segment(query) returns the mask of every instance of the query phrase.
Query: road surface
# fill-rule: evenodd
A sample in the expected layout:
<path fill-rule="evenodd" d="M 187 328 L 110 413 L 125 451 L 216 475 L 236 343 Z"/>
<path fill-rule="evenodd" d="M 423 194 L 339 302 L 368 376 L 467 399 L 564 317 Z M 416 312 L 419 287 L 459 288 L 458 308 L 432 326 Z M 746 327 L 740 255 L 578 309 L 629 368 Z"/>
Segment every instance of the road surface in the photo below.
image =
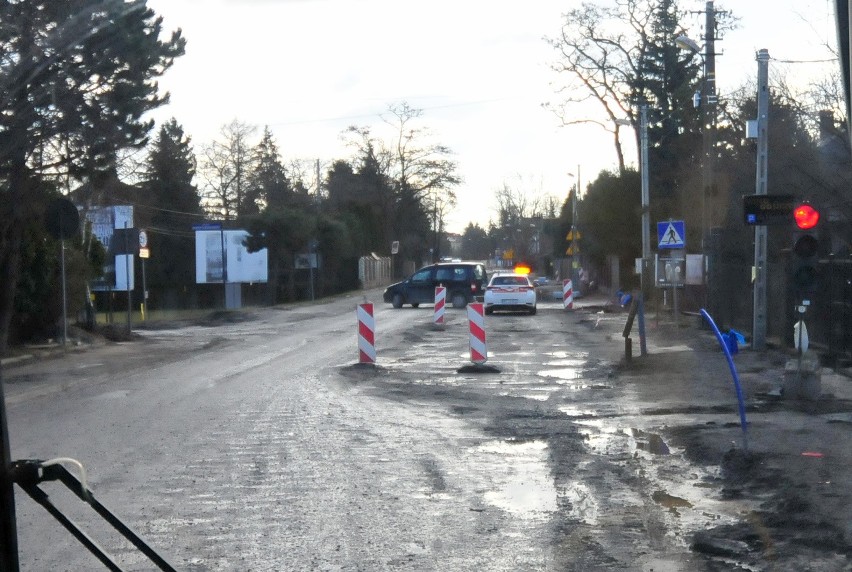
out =
<path fill-rule="evenodd" d="M 657 428 L 680 418 L 676 411 L 660 411 L 648 418 L 649 403 L 634 384 L 622 382 L 620 329 L 625 315 L 590 311 L 565 312 L 558 300 L 542 300 L 537 316 L 496 315 L 486 318 L 490 362 L 500 373 L 457 373 L 468 361 L 466 312 L 448 309 L 445 328 L 433 327 L 431 307 L 393 309 L 376 298 L 377 367 L 357 366 L 355 295 L 320 304 L 220 314 L 206 323 L 145 327 L 133 342 L 101 346 L 8 368 L 4 374 L 13 459 L 71 457 L 84 463 L 93 493 L 178 569 L 191 571 L 376 570 L 508 571 L 539 570 L 713 570 L 718 565 L 690 548 L 694 531 L 737 524 L 757 504 L 723 499 L 719 467 L 690 462 Z M 43 510 L 17 491 L 21 570 L 98 570 L 101 565 Z M 53 482 L 42 487 L 127 570 L 151 570 L 149 562 L 100 524 L 97 517 Z M 722 409 L 701 420 L 721 426 L 736 418 Z"/>

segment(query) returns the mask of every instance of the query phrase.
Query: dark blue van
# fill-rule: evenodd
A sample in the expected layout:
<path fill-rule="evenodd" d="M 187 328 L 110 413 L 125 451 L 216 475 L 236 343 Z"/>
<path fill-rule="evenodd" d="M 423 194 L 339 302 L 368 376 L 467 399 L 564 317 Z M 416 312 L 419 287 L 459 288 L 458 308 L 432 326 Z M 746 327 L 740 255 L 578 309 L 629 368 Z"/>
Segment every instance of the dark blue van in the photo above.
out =
<path fill-rule="evenodd" d="M 383 297 L 384 302 L 392 304 L 394 308 L 400 308 L 405 304 L 410 304 L 416 308 L 422 303 L 430 304 L 434 303 L 435 289 L 439 285 L 447 288 L 447 301 L 455 308 L 463 308 L 470 302 L 482 300 L 488 280 L 484 262 L 448 262 L 434 264 L 422 268 L 406 279 L 398 283 L 390 285 L 385 291 Z"/>

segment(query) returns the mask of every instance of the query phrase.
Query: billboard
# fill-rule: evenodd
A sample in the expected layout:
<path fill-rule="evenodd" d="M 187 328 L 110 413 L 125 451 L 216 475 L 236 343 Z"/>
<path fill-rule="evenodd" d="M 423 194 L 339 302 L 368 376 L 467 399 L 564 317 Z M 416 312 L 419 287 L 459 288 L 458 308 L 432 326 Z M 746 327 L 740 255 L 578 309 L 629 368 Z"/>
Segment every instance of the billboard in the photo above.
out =
<path fill-rule="evenodd" d="M 245 245 L 245 241 L 249 234 L 246 230 L 195 230 L 196 254 L 196 284 L 224 283 L 247 283 L 266 282 L 268 278 L 268 258 L 266 248 L 250 254 Z"/>
<path fill-rule="evenodd" d="M 94 291 L 103 291 L 114 290 L 125 291 L 134 287 L 134 254 L 116 254 L 124 251 L 123 245 L 114 237 L 125 229 L 132 231 L 134 224 L 134 217 L 133 206 L 110 206 L 92 208 L 84 211 L 83 216 L 91 225 L 92 234 L 104 245 L 108 255 L 103 277 L 93 280 L 90 287 Z M 134 241 L 131 246 L 138 246 L 138 242 Z"/>

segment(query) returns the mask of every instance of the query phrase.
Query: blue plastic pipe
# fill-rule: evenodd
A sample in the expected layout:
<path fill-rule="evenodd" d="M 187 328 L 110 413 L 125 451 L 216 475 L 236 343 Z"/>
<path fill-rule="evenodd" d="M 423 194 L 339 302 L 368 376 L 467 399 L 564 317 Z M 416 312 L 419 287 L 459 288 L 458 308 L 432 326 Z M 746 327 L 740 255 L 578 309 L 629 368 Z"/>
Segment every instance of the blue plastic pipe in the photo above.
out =
<path fill-rule="evenodd" d="M 733 379 L 739 406 L 739 413 L 743 435 L 743 447 L 747 451 L 747 424 L 744 399 L 739 378 L 732 357 L 730 350 L 717 326 L 709 314 L 703 308 L 699 311 L 712 328 L 721 347 L 726 357 Z"/>

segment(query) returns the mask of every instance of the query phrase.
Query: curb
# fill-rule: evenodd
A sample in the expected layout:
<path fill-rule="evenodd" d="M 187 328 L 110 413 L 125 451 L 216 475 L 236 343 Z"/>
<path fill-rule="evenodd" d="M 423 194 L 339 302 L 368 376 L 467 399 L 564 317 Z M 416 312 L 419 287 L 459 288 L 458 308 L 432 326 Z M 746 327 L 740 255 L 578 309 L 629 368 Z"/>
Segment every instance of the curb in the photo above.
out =
<path fill-rule="evenodd" d="M 21 355 L 5 358 L 0 359 L 0 367 L 4 367 L 15 364 L 30 360 L 36 357 L 32 354 L 23 354 Z"/>

